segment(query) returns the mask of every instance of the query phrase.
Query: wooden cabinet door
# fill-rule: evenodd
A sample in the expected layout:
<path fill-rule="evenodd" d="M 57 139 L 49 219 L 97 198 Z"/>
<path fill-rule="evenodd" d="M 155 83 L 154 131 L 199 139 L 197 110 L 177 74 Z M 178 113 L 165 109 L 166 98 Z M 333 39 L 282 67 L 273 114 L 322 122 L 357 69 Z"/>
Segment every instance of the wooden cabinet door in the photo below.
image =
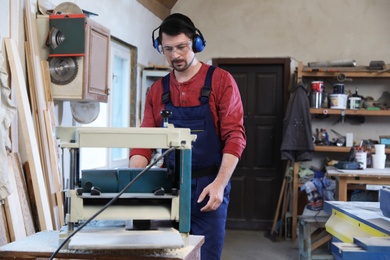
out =
<path fill-rule="evenodd" d="M 109 93 L 109 75 L 110 31 L 104 27 L 90 19 L 87 20 L 86 35 L 86 52 L 84 68 L 83 100 L 94 100 L 102 102 L 107 102 L 107 97 Z"/>

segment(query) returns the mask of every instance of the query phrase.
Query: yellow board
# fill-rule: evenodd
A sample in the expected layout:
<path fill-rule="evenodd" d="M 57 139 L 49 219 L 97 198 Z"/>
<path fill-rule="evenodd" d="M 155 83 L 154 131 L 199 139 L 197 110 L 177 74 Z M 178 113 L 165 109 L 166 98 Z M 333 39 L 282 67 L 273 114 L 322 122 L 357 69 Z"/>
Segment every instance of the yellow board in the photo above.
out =
<path fill-rule="evenodd" d="M 335 209 L 332 209 L 332 214 L 325 226 L 328 233 L 332 234 L 333 236 L 346 243 L 353 243 L 354 237 L 386 237 L 390 236 L 366 224 L 361 221 L 355 219 Z"/>

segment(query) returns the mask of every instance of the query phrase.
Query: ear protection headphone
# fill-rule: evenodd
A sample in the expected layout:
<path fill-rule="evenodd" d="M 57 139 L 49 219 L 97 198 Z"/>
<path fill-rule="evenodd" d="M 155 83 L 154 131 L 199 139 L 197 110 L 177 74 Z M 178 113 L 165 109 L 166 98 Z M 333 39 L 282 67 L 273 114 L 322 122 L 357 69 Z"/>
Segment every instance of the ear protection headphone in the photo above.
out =
<path fill-rule="evenodd" d="M 206 42 L 200 30 L 193 26 L 187 23 L 180 19 L 176 18 L 171 18 L 164 21 L 163 22 L 160 26 L 153 30 L 152 35 L 152 43 L 154 48 L 160 53 L 159 47 L 161 44 L 158 35 L 155 39 L 154 35 L 156 31 L 160 29 L 162 25 L 164 25 L 167 21 L 171 21 L 174 20 L 181 24 L 182 25 L 195 31 L 195 34 L 192 40 L 192 48 L 194 52 L 195 53 L 203 51 L 205 47 L 206 43 Z"/>

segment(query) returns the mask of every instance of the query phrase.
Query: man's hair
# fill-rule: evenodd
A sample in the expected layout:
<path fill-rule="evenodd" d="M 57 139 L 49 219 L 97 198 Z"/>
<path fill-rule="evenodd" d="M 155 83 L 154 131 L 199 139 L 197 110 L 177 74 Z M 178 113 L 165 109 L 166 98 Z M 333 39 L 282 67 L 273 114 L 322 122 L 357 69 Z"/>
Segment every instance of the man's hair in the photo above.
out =
<path fill-rule="evenodd" d="M 189 17 L 179 13 L 174 13 L 165 18 L 163 22 L 161 24 L 159 28 L 159 42 L 161 45 L 162 33 L 164 33 L 171 36 L 175 36 L 180 34 L 183 33 L 189 38 L 192 40 L 196 34 L 196 30 L 197 30 L 194 24 Z"/>

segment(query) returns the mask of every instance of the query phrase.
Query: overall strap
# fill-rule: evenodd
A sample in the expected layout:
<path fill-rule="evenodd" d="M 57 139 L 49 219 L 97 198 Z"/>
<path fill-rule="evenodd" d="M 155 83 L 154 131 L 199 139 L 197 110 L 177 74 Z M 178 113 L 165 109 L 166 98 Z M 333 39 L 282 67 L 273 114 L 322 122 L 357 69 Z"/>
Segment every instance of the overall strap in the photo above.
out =
<path fill-rule="evenodd" d="M 167 74 L 167 75 L 163 77 L 162 82 L 163 80 L 163 91 L 164 91 L 162 95 L 162 101 L 165 105 L 166 104 L 170 102 L 170 73 Z"/>
<path fill-rule="evenodd" d="M 207 72 L 203 88 L 202 87 L 200 98 L 201 104 L 205 104 L 208 103 L 209 97 L 211 91 L 212 79 L 213 73 L 216 67 L 214 66 L 210 66 Z"/>
<path fill-rule="evenodd" d="M 212 78 L 214 71 L 217 68 L 214 66 L 210 66 L 207 72 L 205 80 L 204 85 L 201 91 L 200 100 L 202 104 L 208 103 L 210 92 L 211 92 Z M 170 74 L 167 74 L 167 75 L 163 77 L 163 88 L 162 101 L 165 105 L 166 104 L 171 101 L 170 100 Z"/>

